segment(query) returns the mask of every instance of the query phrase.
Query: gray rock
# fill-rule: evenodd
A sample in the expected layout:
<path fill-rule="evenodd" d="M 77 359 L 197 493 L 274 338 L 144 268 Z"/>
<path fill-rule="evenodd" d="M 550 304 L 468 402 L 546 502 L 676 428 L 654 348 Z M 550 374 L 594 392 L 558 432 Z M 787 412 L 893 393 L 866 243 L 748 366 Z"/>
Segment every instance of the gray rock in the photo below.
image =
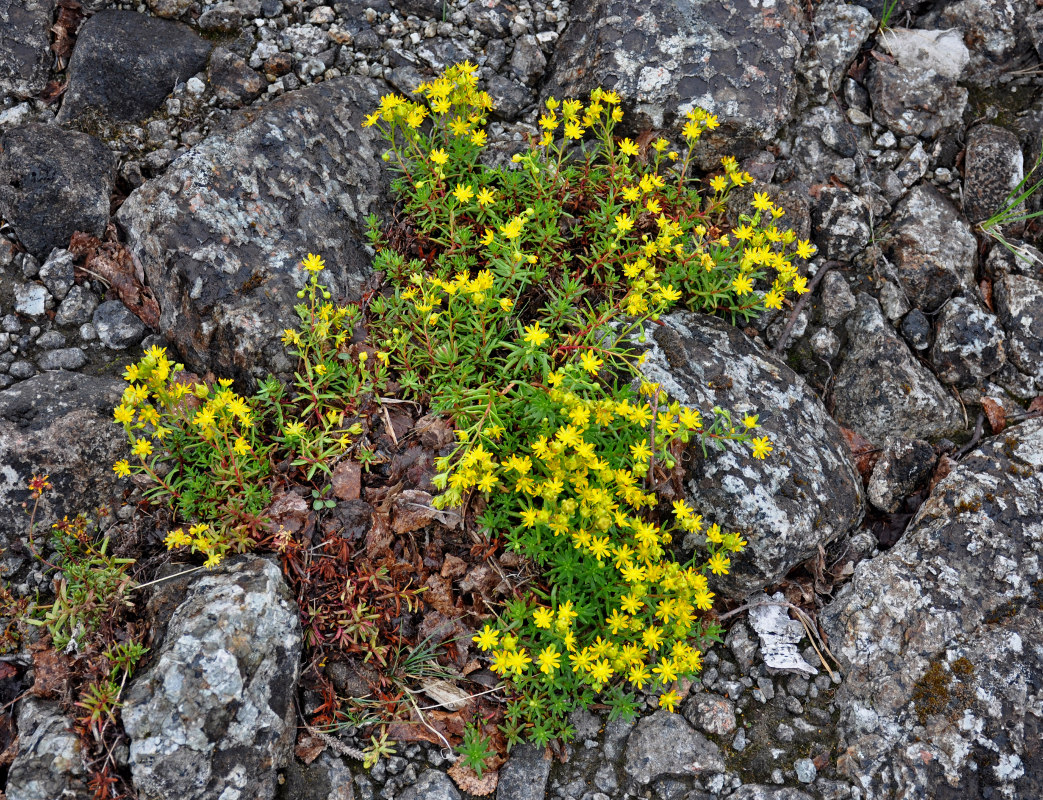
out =
<path fill-rule="evenodd" d="M 645 786 L 658 779 L 673 776 L 687 776 L 724 772 L 725 762 L 718 747 L 692 728 L 682 716 L 662 709 L 639 721 L 629 736 L 624 756 L 623 769 L 628 779 L 639 786 Z"/>
<path fill-rule="evenodd" d="M 92 320 L 94 312 L 99 303 L 97 296 L 88 288 L 78 285 L 73 285 L 65 298 L 58 307 L 55 318 L 55 323 L 60 326 L 73 325 L 82 325 Z"/>
<path fill-rule="evenodd" d="M 80 29 L 76 47 L 70 61 L 68 90 L 57 118 L 60 123 L 132 122 L 144 118 L 159 107 L 178 81 L 184 81 L 204 68 L 211 45 L 185 25 L 128 11 L 105 10 L 89 18 Z"/>
<path fill-rule="evenodd" d="M 836 357 L 839 352 L 841 345 L 839 337 L 831 330 L 827 328 L 820 328 L 809 337 L 808 342 L 814 353 L 824 360 L 829 361 Z"/>
<path fill-rule="evenodd" d="M 825 258 L 834 260 L 849 261 L 864 250 L 872 236 L 869 210 L 863 200 L 849 190 L 830 187 L 821 189 L 812 213 L 812 221 L 816 244 Z"/>
<path fill-rule="evenodd" d="M 985 271 L 994 281 L 1008 274 L 1023 275 L 1043 280 L 1043 253 L 1025 241 L 1008 236 L 1007 241 L 1011 248 L 996 244 L 992 247 L 985 261 Z"/>
<path fill-rule="evenodd" d="M 866 488 L 869 501 L 877 508 L 886 512 L 893 512 L 897 510 L 902 499 L 921 485 L 929 476 L 936 462 L 934 450 L 928 442 L 914 439 L 898 439 L 888 443 L 875 465 Z"/>
<path fill-rule="evenodd" d="M 130 742 L 129 762 L 136 789 L 145 798 L 272 800 L 279 770 L 291 759 L 295 730 L 293 700 L 302 641 L 297 609 L 277 567 L 266 559 L 247 557 L 193 580 L 170 620 L 162 645 L 155 649 L 150 669 L 136 675 L 128 686 L 122 716 Z"/>
<path fill-rule="evenodd" d="M 926 350 L 930 346 L 931 328 L 931 323 L 920 309 L 916 308 L 911 310 L 902 320 L 900 327 L 901 332 L 907 343 L 914 349 L 920 351 Z"/>
<path fill-rule="evenodd" d="M 495 74 L 487 82 L 487 90 L 494 102 L 493 113 L 496 117 L 506 120 L 515 120 L 529 107 L 535 102 L 536 96 L 534 92 L 516 80 Z"/>
<path fill-rule="evenodd" d="M 198 20 L 199 29 L 209 33 L 228 34 L 236 33 L 241 27 L 243 20 L 243 12 L 233 3 L 224 2 L 209 8 L 202 13 Z"/>
<path fill-rule="evenodd" d="M 528 34 L 517 40 L 509 63 L 512 71 L 524 84 L 531 86 L 537 83 L 546 68 L 547 61 L 534 35 Z"/>
<path fill-rule="evenodd" d="M 112 424 L 112 410 L 119 402 L 126 383 L 116 379 L 90 377 L 70 372 L 48 372 L 34 378 L 35 368 L 26 362 L 16 362 L 10 366 L 12 375 L 19 363 L 27 364 L 29 379 L 0 393 L 0 465 L 0 517 L 4 520 L 0 542 L 4 550 L 9 550 L 13 541 L 27 533 L 29 519 L 20 506 L 29 496 L 27 485 L 33 474 L 49 474 L 54 489 L 41 498 L 38 518 L 55 520 L 101 506 L 118 507 L 121 483 L 112 472 L 112 464 L 130 452 L 121 427 Z"/>
<path fill-rule="evenodd" d="M 181 16 L 191 9 L 198 6 L 197 0 L 147 0 L 147 4 L 150 10 L 158 17 L 170 19 L 176 18 Z"/>
<path fill-rule="evenodd" d="M 838 159 L 860 157 L 861 144 L 859 133 L 847 119 L 837 103 L 830 102 L 826 105 L 814 107 L 803 113 L 793 126 L 793 147 L 789 162 L 799 180 L 809 185 L 829 183 Z M 868 139 L 863 143 L 869 145 Z"/>
<path fill-rule="evenodd" d="M 624 0 L 581 0 L 571 5 L 569 26 L 557 45 L 553 69 L 544 91 L 545 95 L 584 97 L 596 86 L 617 91 L 634 112 L 626 123 L 634 130 L 666 127 L 679 131 L 687 111 L 698 105 L 717 115 L 722 126 L 699 141 L 701 162 L 717 167 L 722 155 L 744 156 L 775 140 L 777 132 L 790 118 L 797 91 L 796 66 L 802 50 L 804 19 L 800 5 L 786 0 L 775 3 L 768 19 L 759 5 L 748 0 L 731 0 L 695 6 L 659 0 L 638 4 Z"/>
<path fill-rule="evenodd" d="M 676 400 L 704 411 L 718 405 L 737 414 L 756 413 L 763 428 L 757 435 L 768 435 L 776 450 L 764 461 L 753 460 L 746 448 L 709 449 L 705 460 L 697 450 L 688 474 L 687 491 L 697 509 L 714 509 L 715 518 L 725 529 L 743 532 L 750 546 L 732 559 L 732 574 L 716 586 L 731 594 L 746 595 L 782 577 L 790 567 L 817 552 L 818 547 L 856 525 L 862 514 L 861 482 L 851 464 L 849 450 L 834 422 L 800 377 L 733 326 L 713 318 L 689 313 L 675 313 L 663 318 L 665 324 L 652 326 L 648 338 L 651 348 L 643 370 Z"/>
<path fill-rule="evenodd" d="M 64 347 L 66 341 L 66 337 L 58 331 L 54 330 L 50 330 L 43 333 L 36 339 L 35 344 L 39 348 L 47 350 L 52 350 Z"/>
<path fill-rule="evenodd" d="M 37 359 L 37 364 L 41 370 L 75 370 L 87 363 L 87 356 L 81 348 L 77 347 L 50 350 L 41 354 Z"/>
<path fill-rule="evenodd" d="M 441 36 L 420 43 L 416 51 L 417 55 L 435 71 L 442 71 L 453 64 L 468 60 L 474 63 L 476 57 L 474 51 L 463 41 L 457 39 Z"/>
<path fill-rule="evenodd" d="M 144 323 L 119 300 L 112 300 L 101 303 L 94 312 L 92 321 L 100 341 L 107 347 L 114 349 L 122 349 L 139 343 L 144 337 L 148 330 Z"/>
<path fill-rule="evenodd" d="M 50 51 L 50 29 L 54 4 L 53 0 L 0 0 L 0 97 L 11 95 L 24 98 L 38 94 L 45 86 L 49 77 L 52 55 Z"/>
<path fill-rule="evenodd" d="M 444 773 L 431 769 L 422 772 L 416 784 L 400 794 L 401 800 L 460 800 L 461 796 L 451 779 Z"/>
<path fill-rule="evenodd" d="M 894 171 L 895 176 L 899 179 L 904 188 L 910 188 L 924 176 L 929 168 L 931 159 L 921 142 L 917 141 L 915 145 L 908 152 L 903 160 Z"/>
<path fill-rule="evenodd" d="M 259 97 L 267 88 L 267 82 L 261 75 L 250 68 L 242 57 L 223 47 L 218 47 L 212 54 L 208 68 L 208 78 L 219 104 L 227 108 L 237 108 Z"/>
<path fill-rule="evenodd" d="M 896 283 L 886 279 L 879 282 L 879 300 L 882 312 L 891 323 L 896 323 L 911 310 L 910 302 L 903 288 Z"/>
<path fill-rule="evenodd" d="M 817 777 L 817 769 L 813 761 L 807 758 L 803 758 L 794 762 L 794 768 L 799 782 L 806 784 L 812 783 Z"/>
<path fill-rule="evenodd" d="M 338 299 L 354 296 L 371 267 L 364 243 L 365 215 L 381 211 L 380 142 L 371 130 L 359 127 L 364 115 L 379 99 L 380 85 L 365 79 L 343 78 L 308 87 L 267 105 L 258 114 L 237 116 L 226 133 L 211 136 L 160 176 L 132 192 L 117 214 L 132 251 L 142 264 L 161 309 L 161 332 L 181 351 L 192 370 L 249 378 L 287 371 L 290 365 L 276 331 L 297 324 L 293 309 L 307 276 L 299 261 L 310 251 L 326 258 L 327 268 L 320 277 Z"/>
<path fill-rule="evenodd" d="M 18 705 L 18 752 L 10 768 L 5 790 L 8 800 L 51 800 L 68 797 L 87 797 L 86 772 L 81 742 L 72 728 L 74 722 L 61 712 L 58 702 L 29 697 Z"/>
<path fill-rule="evenodd" d="M 819 321 L 826 327 L 832 329 L 838 327 L 855 309 L 857 305 L 855 297 L 842 273 L 838 271 L 831 271 L 822 278 L 819 303 L 817 309 Z"/>
<path fill-rule="evenodd" d="M 877 22 L 869 11 L 861 6 L 842 3 L 829 3 L 817 8 L 813 22 L 815 34 L 802 56 L 801 74 L 811 83 L 815 91 L 822 93 L 837 93 L 850 65 L 877 26 Z"/>
<path fill-rule="evenodd" d="M 40 269 L 38 275 L 55 299 L 60 302 L 66 297 L 74 282 L 74 256 L 67 250 L 58 248 L 52 251 Z"/>
<path fill-rule="evenodd" d="M 960 217 L 953 206 L 931 185 L 920 185 L 910 191 L 895 209 L 890 232 L 885 242 L 885 252 L 895 267 L 904 288 L 915 305 L 928 312 L 935 311 L 958 290 L 969 292 L 976 290 L 975 277 L 977 243 L 970 225 Z"/>
<path fill-rule="evenodd" d="M 979 384 L 983 379 L 1000 369 L 1005 362 L 1004 334 L 996 317 L 969 297 L 958 297 L 950 301 L 943 309 L 939 318 L 936 338 L 931 353 L 931 359 L 942 382 L 962 387 Z"/>
<path fill-rule="evenodd" d="M 102 236 L 109 217 L 109 198 L 112 188 L 115 157 L 101 142 L 91 136 L 50 125 L 33 123 L 5 132 L 0 140 L 0 215 L 10 222 L 23 245 L 35 256 L 43 259 L 55 248 L 65 248 L 73 232 L 80 231 Z"/>
<path fill-rule="evenodd" d="M 53 307 L 53 299 L 44 285 L 33 283 L 17 283 L 14 287 L 14 308 L 17 313 L 33 317 L 43 316 L 48 307 Z"/>
<path fill-rule="evenodd" d="M 1024 159 L 1017 136 L 1008 130 L 992 125 L 978 125 L 968 133 L 964 165 L 963 211 L 972 223 L 982 222 L 1003 208 L 1008 197 L 1024 178 Z M 1014 209 L 1014 214 L 1024 214 L 1024 203 Z"/>
<path fill-rule="evenodd" d="M 1009 273 L 994 284 L 994 298 L 997 315 L 1007 335 L 1007 354 L 1009 359 L 1019 370 L 1036 379 L 1037 383 L 1043 383 L 1043 281 Z"/>
<path fill-rule="evenodd" d="M 486 2 L 476 3 L 469 3 L 465 9 L 466 18 L 469 24 L 487 36 L 495 38 L 506 37 L 510 29 L 511 13 L 508 9 L 505 0 L 486 0 Z"/>
<path fill-rule="evenodd" d="M 511 752 L 509 759 L 500 770 L 496 794 L 497 800 L 543 800 L 551 767 L 551 761 L 544 757 L 543 749 L 527 744 L 516 746 Z"/>
<path fill-rule="evenodd" d="M 967 57 L 967 47 L 948 31 L 896 29 L 881 37 L 881 42 L 894 56 L 895 64 L 876 59 L 871 63 L 867 83 L 875 120 L 898 134 L 931 138 L 959 124 L 968 100 L 968 91 L 957 84 Z"/>
<path fill-rule="evenodd" d="M 957 401 L 945 391 L 934 376 L 921 365 L 884 319 L 878 303 L 869 295 L 859 294 L 857 308 L 846 324 L 849 342 L 843 361 L 837 371 L 834 385 L 835 417 L 840 424 L 857 431 L 872 441 L 883 442 L 892 437 L 927 438 L 945 436 L 963 428 L 963 415 Z"/>
<path fill-rule="evenodd" d="M 935 487 L 898 543 L 884 554 L 857 565 L 853 576 L 819 618 L 846 677 L 835 698 L 840 713 L 838 773 L 861 784 L 864 797 L 1036 797 L 1043 760 L 1038 744 L 1043 697 L 1037 676 L 1043 673 L 1043 653 L 1037 643 L 1043 625 L 1038 592 L 1043 551 L 1043 420 L 1030 420 L 985 442 Z"/>
<path fill-rule="evenodd" d="M 735 732 L 737 726 L 734 705 L 730 700 L 713 693 L 698 692 L 694 694 L 684 707 L 683 712 L 686 719 L 693 725 L 711 735 L 725 737 Z"/>
<path fill-rule="evenodd" d="M 735 792 L 728 796 L 728 800 L 813 800 L 810 794 L 795 788 L 776 788 L 753 784 L 748 784 L 739 787 Z"/>

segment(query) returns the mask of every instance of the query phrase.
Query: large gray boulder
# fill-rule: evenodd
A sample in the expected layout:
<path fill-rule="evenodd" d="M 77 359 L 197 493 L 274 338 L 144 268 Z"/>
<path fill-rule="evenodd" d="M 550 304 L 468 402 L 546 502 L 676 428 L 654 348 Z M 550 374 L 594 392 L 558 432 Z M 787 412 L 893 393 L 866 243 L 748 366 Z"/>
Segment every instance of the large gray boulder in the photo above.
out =
<path fill-rule="evenodd" d="M 1043 626 L 1041 567 L 1043 560 L 1043 420 L 1032 420 L 987 441 L 937 485 L 900 541 L 888 552 L 858 565 L 852 579 L 820 616 L 833 653 L 839 658 L 846 678 L 837 695 L 841 744 L 838 771 L 862 784 L 865 800 L 929 797 L 1040 797 L 1043 790 L 1043 750 L 1039 749 L 1043 720 L 1043 654 L 1038 641 Z"/>
<path fill-rule="evenodd" d="M 50 30 L 54 0 L 0 0 L 0 96 L 9 95 L 28 97 L 39 93 L 46 85 L 52 60 L 50 49 Z"/>
<path fill-rule="evenodd" d="M 52 521 L 81 512 L 90 513 L 99 506 L 118 507 L 124 484 L 113 473 L 112 464 L 130 453 L 123 429 L 112 421 L 113 408 L 119 403 L 125 383 L 117 379 L 92 377 L 72 372 L 55 371 L 38 375 L 0 393 L 0 529 L 0 546 L 4 550 L 2 574 L 9 576 L 23 563 L 27 552 L 17 540 L 29 532 L 29 516 L 22 508 L 22 503 L 29 501 L 29 481 L 34 474 L 47 474 L 54 488 L 42 496 L 37 514 L 37 530 L 46 530 Z"/>
<path fill-rule="evenodd" d="M 846 322 L 848 344 L 833 386 L 834 416 L 840 424 L 855 430 L 873 442 L 882 444 L 895 436 L 928 439 L 949 435 L 965 427 L 960 405 L 941 385 L 932 373 L 921 364 L 884 318 L 879 303 L 869 295 L 858 294 L 856 309 Z"/>
<path fill-rule="evenodd" d="M 664 710 L 660 710 L 643 718 L 636 724 L 627 741 L 623 762 L 623 771 L 629 781 L 634 785 L 642 788 L 657 779 L 670 776 L 686 776 L 725 772 L 725 762 L 719 747 L 689 725 L 683 716 Z"/>
<path fill-rule="evenodd" d="M 58 702 L 29 697 L 18 706 L 18 752 L 10 767 L 5 792 L 6 800 L 53 800 L 57 798 L 84 798 L 88 796 L 86 785 L 87 772 L 85 767 L 83 747 L 79 737 L 73 729 L 73 721 L 61 711 Z"/>
<path fill-rule="evenodd" d="M 293 699 L 303 644 L 298 612 L 277 566 L 264 559 L 248 556 L 193 581 L 170 619 L 163 641 L 146 670 L 135 676 L 127 689 L 122 717 L 130 742 L 130 766 L 134 784 L 142 800 L 272 800 L 280 770 L 291 758 L 296 729 Z"/>
<path fill-rule="evenodd" d="M 797 90 L 797 62 L 802 50 L 804 17 L 800 4 L 782 0 L 768 8 L 750 0 L 698 0 L 684 4 L 659 0 L 639 4 L 625 0 L 580 0 L 571 7 L 570 24 L 557 46 L 551 75 L 543 95 L 584 97 L 597 86 L 618 92 L 628 109 L 636 113 L 627 124 L 635 130 L 684 125 L 684 114 L 696 105 L 718 115 L 722 127 L 704 135 L 701 145 L 702 159 L 715 165 L 721 154 L 744 155 L 772 141 L 782 125 L 789 121 Z"/>
<path fill-rule="evenodd" d="M 148 182 L 131 194 L 116 216 L 126 231 L 128 246 L 140 261 L 161 308 L 160 331 L 175 344 L 192 370 L 250 379 L 291 368 L 278 335 L 281 329 L 298 324 L 293 308 L 308 276 L 299 263 L 308 252 L 324 256 L 328 268 L 319 276 L 339 300 L 355 295 L 370 270 L 364 235 L 366 214 L 381 210 L 382 174 L 379 142 L 372 129 L 361 129 L 362 116 L 378 103 L 381 86 L 373 81 L 352 77 L 325 82 L 291 94 L 256 113 L 241 112 L 227 131 L 212 136 L 173 163 L 163 176 Z"/>
<path fill-rule="evenodd" d="M 643 371 L 679 401 L 707 413 L 715 404 L 736 414 L 757 413 L 762 429 L 756 432 L 771 439 L 775 451 L 762 461 L 753 459 L 746 448 L 711 449 L 704 459 L 698 446 L 692 448 L 693 460 L 686 486 L 692 502 L 708 519 L 745 535 L 750 546 L 732 560 L 732 572 L 720 589 L 737 597 L 752 593 L 780 579 L 791 567 L 818 552 L 818 547 L 845 533 L 860 521 L 863 511 L 862 487 L 840 430 L 803 379 L 737 328 L 715 318 L 691 313 L 672 313 L 648 329 L 650 349 Z"/>
<path fill-rule="evenodd" d="M 186 80 L 205 67 L 211 45 L 184 24 L 155 18 L 129 11 L 105 10 L 93 16 L 82 25 L 69 66 L 69 85 L 57 120 L 63 123 L 133 122 L 142 119 L 158 108 L 177 82 Z"/>
<path fill-rule="evenodd" d="M 23 245 L 36 257 L 43 260 L 56 248 L 66 248 L 74 231 L 81 231 L 101 237 L 109 219 L 109 207 L 116 158 L 100 141 L 89 135 L 45 124 L 32 123 L 7 131 L 0 139 L 0 216 L 10 222 Z"/>

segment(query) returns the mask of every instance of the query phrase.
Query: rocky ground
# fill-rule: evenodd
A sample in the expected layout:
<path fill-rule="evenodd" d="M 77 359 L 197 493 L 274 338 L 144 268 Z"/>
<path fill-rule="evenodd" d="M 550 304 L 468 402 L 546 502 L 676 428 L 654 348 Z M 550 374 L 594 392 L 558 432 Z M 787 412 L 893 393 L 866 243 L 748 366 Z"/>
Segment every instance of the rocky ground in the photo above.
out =
<path fill-rule="evenodd" d="M 1018 221 L 1001 229 L 1020 259 L 980 230 L 1033 165 L 1043 146 L 1043 14 L 1031 0 L 898 1 L 887 31 L 878 30 L 883 0 L 860 5 L 596 0 L 360 0 L 322 5 L 319 0 L 152 0 L 140 5 L 99 0 L 0 0 L 0 571 L 18 597 L 51 584 L 24 546 L 28 478 L 46 471 L 55 487 L 41 509 L 49 519 L 107 505 L 103 529 L 140 532 L 133 487 L 110 470 L 127 446 L 111 418 L 123 368 L 152 343 L 169 344 L 195 372 L 249 381 L 291 367 L 272 332 L 291 324 L 302 253 L 323 253 L 338 296 L 357 296 L 369 273 L 362 219 L 391 210 L 379 143 L 358 125 L 381 93 L 408 92 L 433 71 L 470 58 L 498 106 L 489 139 L 505 154 L 531 130 L 536 102 L 605 86 L 624 97 L 634 131 L 678 132 L 678 115 L 697 104 L 717 114 L 723 125 L 699 152 L 705 168 L 732 153 L 787 210 L 788 223 L 817 244 L 815 291 L 788 327 L 790 308 L 743 331 L 699 315 L 676 313 L 653 331 L 649 374 L 685 403 L 757 410 L 777 452 L 755 465 L 724 452 L 696 462 L 687 487 L 693 500 L 749 539 L 748 553 L 723 591 L 738 612 L 676 716 L 650 708 L 635 724 L 577 712 L 577 738 L 562 752 L 517 748 L 498 774 L 497 798 L 807 800 L 1043 797 L 1043 419 L 1043 259 L 1038 225 Z M 122 717 L 129 744 L 118 756 L 142 798 L 460 798 L 448 773 L 453 752 L 414 741 L 368 770 L 333 746 L 294 752 L 302 632 L 292 593 L 272 561 L 251 556 L 152 596 L 153 653 L 131 683 Z M 0 772 L 9 800 L 88 797 L 80 740 L 68 729 L 68 698 L 41 693 L 13 702 L 41 671 L 15 652 L 0 661 L 0 698 L 7 704 Z M 821 637 L 772 611 L 780 600 L 805 608 Z M 365 500 L 341 500 L 335 519 L 371 519 Z M 462 592 L 475 574 L 442 570 L 447 591 Z"/>

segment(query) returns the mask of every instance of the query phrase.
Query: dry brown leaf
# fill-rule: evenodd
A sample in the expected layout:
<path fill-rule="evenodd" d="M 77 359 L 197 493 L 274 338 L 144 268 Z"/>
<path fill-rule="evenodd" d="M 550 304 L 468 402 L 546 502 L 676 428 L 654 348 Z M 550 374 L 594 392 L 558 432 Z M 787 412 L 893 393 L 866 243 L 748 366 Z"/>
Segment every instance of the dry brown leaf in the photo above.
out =
<path fill-rule="evenodd" d="M 928 493 L 932 493 L 936 485 L 942 480 L 950 474 L 953 469 L 957 466 L 957 462 L 947 454 L 943 454 L 939 459 L 928 485 Z"/>
<path fill-rule="evenodd" d="M 982 298 L 989 311 L 995 313 L 993 305 L 993 290 L 992 281 L 985 279 L 978 283 Z"/>
<path fill-rule="evenodd" d="M 33 661 L 35 681 L 29 691 L 34 695 L 41 698 L 51 698 L 64 695 L 68 687 L 71 674 L 69 659 L 48 645 L 38 645 L 30 649 Z"/>
<path fill-rule="evenodd" d="M 432 679 L 421 682 L 421 688 L 434 702 L 439 704 L 447 710 L 452 712 L 459 711 L 467 707 L 471 699 L 470 694 L 454 684 L 441 679 Z"/>
<path fill-rule="evenodd" d="M 270 520 L 269 527 L 273 531 L 281 527 L 292 533 L 297 533 L 305 529 L 308 524 L 310 511 L 307 502 L 300 496 L 291 492 L 283 492 L 275 497 L 265 513 Z"/>
<path fill-rule="evenodd" d="M 95 236 L 81 232 L 75 232 L 70 239 L 69 250 L 78 258 L 84 258 L 83 272 L 93 277 L 98 277 L 107 283 L 120 299 L 145 325 L 154 330 L 158 330 L 160 312 L 159 305 L 150 289 L 143 285 L 144 278 L 143 271 L 128 248 L 119 242 L 103 242 Z"/>
<path fill-rule="evenodd" d="M 371 527 L 366 536 L 365 544 L 367 557 L 372 560 L 378 556 L 388 551 L 389 546 L 393 539 L 393 534 L 390 527 L 387 514 L 376 509 L 373 514 Z"/>
<path fill-rule="evenodd" d="M 322 739 L 304 731 L 299 737 L 294 751 L 297 758 L 301 760 L 304 764 L 311 764 L 326 748 L 326 744 Z"/>
<path fill-rule="evenodd" d="M 361 465 L 352 461 L 341 461 L 334 469 L 331 482 L 334 495 L 341 500 L 355 500 L 361 497 Z"/>
<path fill-rule="evenodd" d="M 457 762 L 446 772 L 463 792 L 476 796 L 488 796 L 494 793 L 498 784 L 499 771 L 485 769 L 481 778 L 478 777 L 474 770 L 464 764 L 462 760 Z"/>
<path fill-rule="evenodd" d="M 862 477 L 864 482 L 868 480 L 879 457 L 879 451 L 871 442 L 857 432 L 841 426 L 840 430 L 847 444 L 856 468 Z"/>
<path fill-rule="evenodd" d="M 1027 411 L 1031 413 L 1043 413 L 1043 394 L 1034 398 L 1029 405 Z"/>
<path fill-rule="evenodd" d="M 427 588 L 421 597 L 435 610 L 448 617 L 454 617 L 457 613 L 449 580 L 438 575 L 431 574 L 425 584 Z"/>
<path fill-rule="evenodd" d="M 1006 428 L 1006 413 L 1003 407 L 996 401 L 989 397 L 983 397 L 981 402 L 983 410 L 987 418 L 993 434 L 999 434 Z"/>

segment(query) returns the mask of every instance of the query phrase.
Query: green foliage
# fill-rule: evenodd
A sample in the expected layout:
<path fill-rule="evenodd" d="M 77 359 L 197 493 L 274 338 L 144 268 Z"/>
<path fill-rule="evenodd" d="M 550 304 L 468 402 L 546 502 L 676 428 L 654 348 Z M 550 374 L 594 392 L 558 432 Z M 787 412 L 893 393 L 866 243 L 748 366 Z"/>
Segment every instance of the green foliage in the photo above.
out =
<path fill-rule="evenodd" d="M 462 743 L 455 748 L 465 766 L 471 768 L 480 780 L 488 762 L 496 753 L 491 746 L 489 737 L 484 734 L 480 727 L 472 722 L 465 727 Z"/>
<path fill-rule="evenodd" d="M 1043 186 L 1043 178 L 1032 180 L 1043 161 L 1042 151 L 1031 168 L 1017 185 L 1006 197 L 1001 208 L 988 219 L 978 225 L 982 232 L 1010 251 L 1015 257 L 1031 265 L 1039 259 L 1028 250 L 1009 241 L 1006 237 L 1005 228 L 1043 216 L 1043 210 L 1028 213 L 1025 209 L 1025 203 L 1037 194 Z"/>

